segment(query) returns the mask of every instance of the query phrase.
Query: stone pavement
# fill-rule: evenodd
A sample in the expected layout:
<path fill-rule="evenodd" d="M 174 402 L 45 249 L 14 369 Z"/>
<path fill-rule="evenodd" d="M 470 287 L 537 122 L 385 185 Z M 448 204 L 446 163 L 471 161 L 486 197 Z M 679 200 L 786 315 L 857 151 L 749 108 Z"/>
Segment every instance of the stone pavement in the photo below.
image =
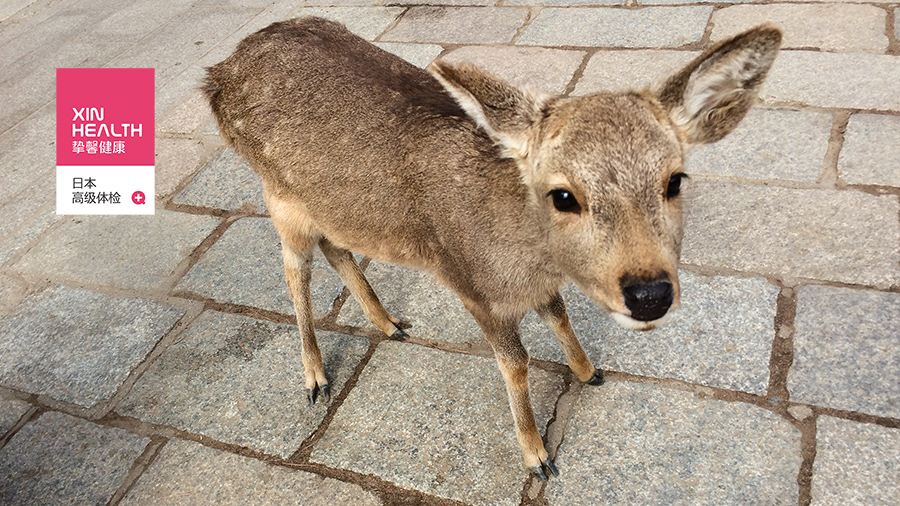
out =
<path fill-rule="evenodd" d="M 4 504 L 687 504 L 900 504 L 900 4 L 895 0 L 805 2 L 736 0 L 233 0 L 7 0 L 0 3 L 0 502 Z M 604 387 L 582 386 L 571 374 L 551 333 L 531 314 L 522 326 L 533 361 L 531 381 L 537 419 L 562 475 L 544 484 L 535 481 L 522 466 L 502 379 L 475 324 L 452 294 L 421 273 L 364 259 L 370 279 L 390 311 L 411 324 L 409 342 L 387 341 L 373 328 L 322 258 L 316 258 L 313 289 L 319 336 L 335 397 L 331 405 L 306 406 L 299 345 L 277 243 L 254 172 L 224 146 L 196 87 L 205 67 L 223 59 L 243 37 L 277 20 L 308 14 L 330 16 L 385 49 L 423 67 L 435 57 L 471 61 L 516 82 L 568 95 L 648 85 L 719 40 L 762 21 L 775 21 L 785 29 L 785 44 L 757 107 L 728 139 L 690 155 L 682 274 L 683 304 L 670 326 L 647 334 L 621 330 L 571 286 L 565 289 L 572 321 L 593 361 L 608 371 Z M 58 217 L 54 209 L 55 67 L 155 67 L 157 88 L 157 215 L 150 217 Z"/>

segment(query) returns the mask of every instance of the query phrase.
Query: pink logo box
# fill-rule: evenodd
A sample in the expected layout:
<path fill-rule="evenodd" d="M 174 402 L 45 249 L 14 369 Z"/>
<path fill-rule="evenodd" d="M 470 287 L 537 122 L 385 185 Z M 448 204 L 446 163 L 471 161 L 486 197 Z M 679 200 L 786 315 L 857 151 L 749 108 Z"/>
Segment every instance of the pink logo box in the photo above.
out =
<path fill-rule="evenodd" d="M 155 112 L 154 95 L 154 68 L 58 68 L 57 73 L 57 166 L 154 166 L 154 116 Z"/>

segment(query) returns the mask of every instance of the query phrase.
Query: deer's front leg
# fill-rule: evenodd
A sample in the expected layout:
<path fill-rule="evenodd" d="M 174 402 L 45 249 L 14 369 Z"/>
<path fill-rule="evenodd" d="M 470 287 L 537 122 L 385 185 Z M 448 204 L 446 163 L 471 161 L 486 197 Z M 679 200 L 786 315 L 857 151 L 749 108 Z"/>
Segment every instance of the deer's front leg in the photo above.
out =
<path fill-rule="evenodd" d="M 563 350 L 568 364 L 579 380 L 592 385 L 600 385 L 604 382 L 601 369 L 594 367 L 587 356 L 570 323 L 564 301 L 558 291 L 549 302 L 535 308 L 535 310 L 544 323 L 554 332 Z"/>
<path fill-rule="evenodd" d="M 503 321 L 486 316 L 476 317 L 494 350 L 500 370 L 505 380 L 511 409 L 516 427 L 517 438 L 522 450 L 526 466 L 541 480 L 547 480 L 548 473 L 558 476 L 558 470 L 545 449 L 535 419 L 530 397 L 528 382 L 528 365 L 529 357 L 519 337 L 519 323 L 518 319 Z"/>

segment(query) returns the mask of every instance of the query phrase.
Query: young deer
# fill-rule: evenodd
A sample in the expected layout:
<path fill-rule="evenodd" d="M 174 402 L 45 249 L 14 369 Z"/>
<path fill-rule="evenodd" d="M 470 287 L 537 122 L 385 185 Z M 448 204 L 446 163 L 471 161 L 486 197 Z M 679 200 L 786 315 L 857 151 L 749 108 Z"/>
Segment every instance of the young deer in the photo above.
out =
<path fill-rule="evenodd" d="M 370 319 L 384 334 L 401 339 L 406 336 L 375 295 L 350 251 L 429 271 L 458 295 L 491 344 L 504 379 L 525 463 L 540 479 L 559 473 L 544 447 L 532 412 L 527 381 L 529 357 L 519 338 L 519 322 L 532 308 L 555 333 L 578 380 L 597 386 L 603 374 L 591 364 L 572 329 L 558 288 L 569 278 L 625 327 L 644 331 L 659 326 L 679 303 L 678 264 L 682 234 L 680 188 L 686 151 L 692 146 L 715 142 L 731 131 L 749 110 L 778 51 L 782 34 L 772 26 L 758 27 L 716 46 L 652 91 L 594 94 L 574 99 L 522 90 L 473 66 L 433 62 L 426 72 L 352 34 L 340 24 L 317 18 L 302 18 L 276 23 L 246 38 L 229 58 L 211 68 L 204 88 L 224 139 L 261 175 L 267 207 L 281 238 L 285 270 L 299 325 L 308 398 L 314 403 L 318 391 L 327 403 L 331 394 L 314 332 L 309 287 L 314 246 L 318 245 Z"/>

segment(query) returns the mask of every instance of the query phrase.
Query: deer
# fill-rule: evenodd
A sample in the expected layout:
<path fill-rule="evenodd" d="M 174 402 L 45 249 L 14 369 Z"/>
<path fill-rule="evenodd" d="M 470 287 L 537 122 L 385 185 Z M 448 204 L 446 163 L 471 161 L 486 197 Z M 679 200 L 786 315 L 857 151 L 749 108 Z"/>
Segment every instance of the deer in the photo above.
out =
<path fill-rule="evenodd" d="M 667 79 L 648 89 L 567 97 L 516 86 L 471 64 L 451 64 L 438 59 L 422 70 L 353 34 L 339 23 L 312 16 L 276 22 L 244 39 L 227 59 L 209 68 L 202 87 L 224 140 L 246 159 L 261 178 L 265 203 L 280 238 L 286 279 L 295 308 L 308 403 L 331 402 L 331 392 L 314 328 L 309 288 L 314 249 L 317 245 L 373 324 L 391 339 L 408 339 L 400 321 L 386 311 L 354 257 L 355 253 L 429 272 L 456 294 L 486 336 L 503 377 L 525 466 L 541 481 L 560 474 L 543 443 L 532 409 L 528 384 L 529 355 L 519 336 L 520 321 L 532 309 L 555 334 L 574 377 L 590 385 L 603 384 L 603 372 L 591 363 L 572 328 L 559 288 L 570 280 L 622 327 L 646 331 L 662 325 L 680 304 L 678 268 L 683 233 L 681 185 L 685 178 L 684 158 L 692 147 L 716 142 L 733 130 L 751 108 L 778 52 L 782 38 L 779 28 L 763 24 L 715 45 Z"/>

